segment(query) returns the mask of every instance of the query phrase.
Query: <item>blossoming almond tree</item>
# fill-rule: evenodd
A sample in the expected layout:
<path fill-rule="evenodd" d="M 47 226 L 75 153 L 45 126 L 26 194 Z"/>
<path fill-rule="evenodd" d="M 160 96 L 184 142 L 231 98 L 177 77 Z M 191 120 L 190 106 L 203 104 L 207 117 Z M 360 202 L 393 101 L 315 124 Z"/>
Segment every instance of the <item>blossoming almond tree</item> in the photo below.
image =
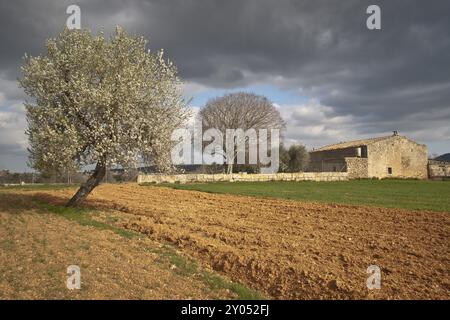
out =
<path fill-rule="evenodd" d="M 163 50 L 154 53 L 146 49 L 147 42 L 143 37 L 131 36 L 119 27 L 108 42 L 102 32 L 95 36 L 86 30 L 65 30 L 56 38 L 47 40 L 47 54 L 35 57 L 25 57 L 25 62 L 22 68 L 23 78 L 19 82 L 26 92 L 35 102 L 26 104 L 27 111 L 30 163 L 36 170 L 43 171 L 51 169 L 62 171 L 68 168 L 79 168 L 89 165 L 96 165 L 93 173 L 66 205 L 73 206 L 81 203 L 101 181 L 105 175 L 107 166 L 118 165 L 125 168 L 151 162 L 163 171 L 171 168 L 170 153 L 172 143 L 170 139 L 172 131 L 183 124 L 189 118 L 189 112 L 186 102 L 182 99 L 181 85 L 175 66 L 163 58 Z"/>

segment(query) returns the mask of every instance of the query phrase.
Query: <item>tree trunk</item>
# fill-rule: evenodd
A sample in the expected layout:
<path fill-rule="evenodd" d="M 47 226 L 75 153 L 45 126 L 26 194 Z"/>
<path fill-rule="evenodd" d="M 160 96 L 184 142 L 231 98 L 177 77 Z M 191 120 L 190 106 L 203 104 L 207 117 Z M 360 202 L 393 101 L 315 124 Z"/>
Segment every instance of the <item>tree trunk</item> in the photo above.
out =
<path fill-rule="evenodd" d="M 228 174 L 232 174 L 233 172 L 233 163 L 228 163 L 227 168 L 227 172 Z"/>
<path fill-rule="evenodd" d="M 79 189 L 66 205 L 66 207 L 73 207 L 78 205 L 85 200 L 94 188 L 98 186 L 101 181 L 104 177 L 106 172 L 106 166 L 104 162 L 100 161 L 97 164 L 93 174 L 89 178 Z"/>
<path fill-rule="evenodd" d="M 227 172 L 228 174 L 232 174 L 233 173 L 234 161 L 236 159 L 237 155 L 236 156 L 236 151 L 234 151 L 234 153 L 232 157 L 231 156 L 227 156 Z"/>

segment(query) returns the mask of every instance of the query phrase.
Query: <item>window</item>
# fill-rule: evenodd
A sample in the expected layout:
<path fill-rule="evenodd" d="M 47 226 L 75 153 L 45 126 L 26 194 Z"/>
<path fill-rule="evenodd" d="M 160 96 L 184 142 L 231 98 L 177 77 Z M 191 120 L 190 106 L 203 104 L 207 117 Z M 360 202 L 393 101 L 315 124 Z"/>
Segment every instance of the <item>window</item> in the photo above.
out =
<path fill-rule="evenodd" d="M 361 157 L 363 158 L 367 158 L 368 157 L 367 154 L 367 146 L 363 146 L 362 149 Z"/>
<path fill-rule="evenodd" d="M 388 167 L 387 170 L 388 170 L 388 174 L 391 175 L 392 173 L 392 167 Z"/>

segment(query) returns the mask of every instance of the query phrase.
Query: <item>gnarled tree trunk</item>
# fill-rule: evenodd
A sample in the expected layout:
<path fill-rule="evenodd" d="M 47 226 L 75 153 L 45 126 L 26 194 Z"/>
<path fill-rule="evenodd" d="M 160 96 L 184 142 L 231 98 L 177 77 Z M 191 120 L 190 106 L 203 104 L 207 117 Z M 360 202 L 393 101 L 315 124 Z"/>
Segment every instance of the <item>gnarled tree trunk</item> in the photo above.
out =
<path fill-rule="evenodd" d="M 106 165 L 104 161 L 99 161 L 97 164 L 93 174 L 89 178 L 79 189 L 66 205 L 66 207 L 73 207 L 78 205 L 86 199 L 93 189 L 99 185 L 101 181 L 104 177 L 106 172 Z"/>

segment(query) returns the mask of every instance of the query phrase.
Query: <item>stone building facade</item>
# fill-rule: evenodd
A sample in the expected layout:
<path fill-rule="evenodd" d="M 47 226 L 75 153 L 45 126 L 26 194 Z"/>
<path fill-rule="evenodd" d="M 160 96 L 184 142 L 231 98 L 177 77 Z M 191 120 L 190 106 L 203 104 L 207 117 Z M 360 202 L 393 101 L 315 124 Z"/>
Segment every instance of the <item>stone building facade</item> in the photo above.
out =
<path fill-rule="evenodd" d="M 347 172 L 349 178 L 411 178 L 426 179 L 428 176 L 427 163 L 428 165 L 428 151 L 426 145 L 420 144 L 394 132 L 394 135 L 340 143 L 323 147 L 310 152 L 310 170 L 317 172 Z"/>
<path fill-rule="evenodd" d="M 430 179 L 443 180 L 450 180 L 450 162 L 443 161 L 429 160 L 428 167 L 428 171 L 429 177 Z"/>

